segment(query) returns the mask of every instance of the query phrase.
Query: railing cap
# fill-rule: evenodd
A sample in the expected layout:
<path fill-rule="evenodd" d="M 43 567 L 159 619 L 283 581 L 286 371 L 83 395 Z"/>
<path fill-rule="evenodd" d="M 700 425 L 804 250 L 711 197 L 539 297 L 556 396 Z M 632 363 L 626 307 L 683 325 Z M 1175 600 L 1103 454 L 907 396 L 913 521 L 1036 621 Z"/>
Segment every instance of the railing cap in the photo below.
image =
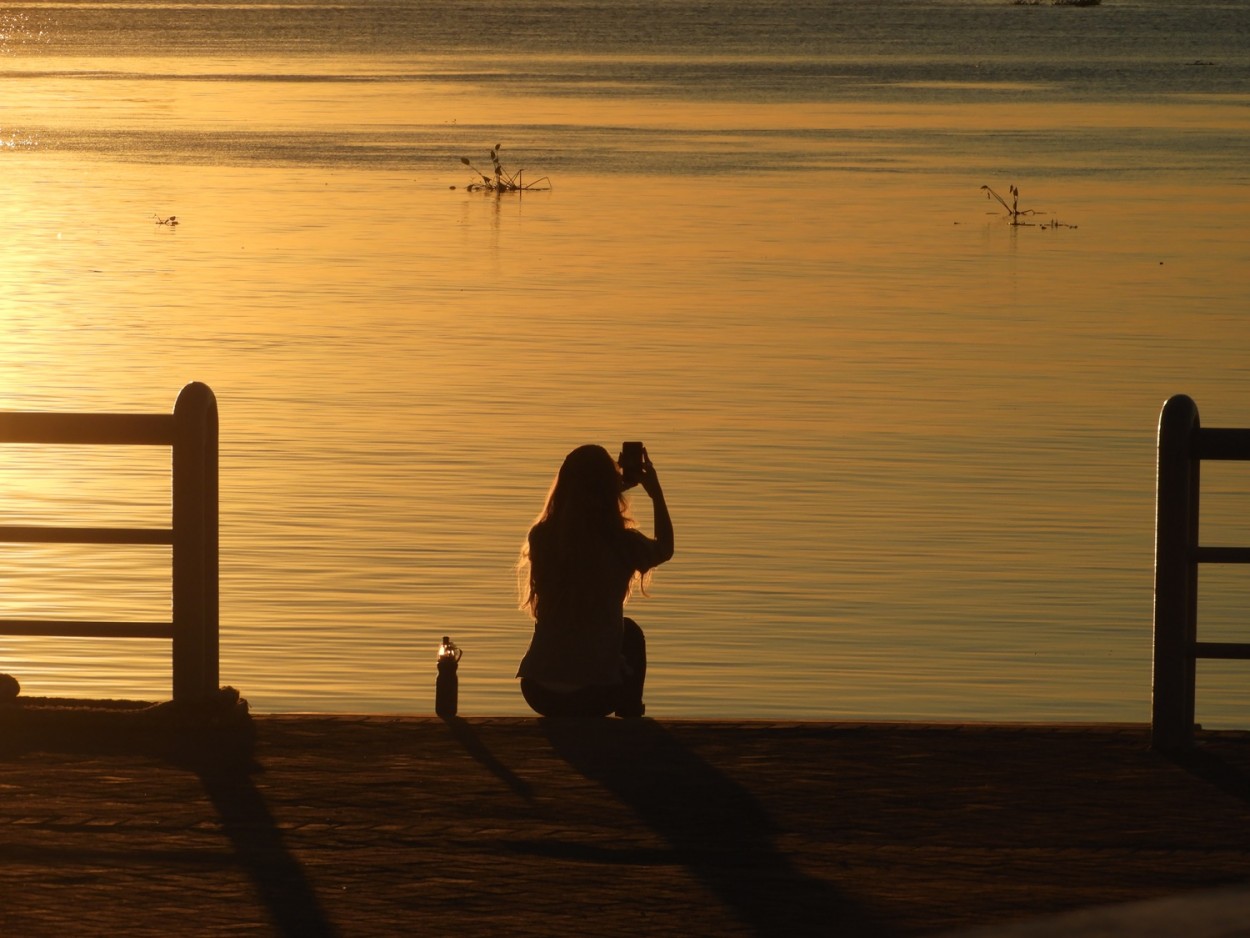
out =
<path fill-rule="evenodd" d="M 1179 433 L 1187 433 L 1200 426 L 1198 408 L 1192 398 L 1184 394 L 1175 394 L 1164 403 L 1160 413 L 1158 429 L 1160 442 Z"/>
<path fill-rule="evenodd" d="M 175 403 L 174 410 L 175 415 L 194 410 L 206 411 L 216 409 L 216 399 L 214 393 L 206 383 L 194 381 L 185 385 L 181 390 Z"/>

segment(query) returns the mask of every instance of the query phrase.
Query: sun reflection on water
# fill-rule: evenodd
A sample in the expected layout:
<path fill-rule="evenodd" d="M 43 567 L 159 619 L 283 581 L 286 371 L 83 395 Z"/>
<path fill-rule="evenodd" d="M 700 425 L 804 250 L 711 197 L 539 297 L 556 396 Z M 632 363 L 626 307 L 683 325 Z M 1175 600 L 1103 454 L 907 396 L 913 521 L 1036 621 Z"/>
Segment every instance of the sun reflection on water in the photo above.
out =
<path fill-rule="evenodd" d="M 529 634 L 512 594 L 515 552 L 563 453 L 578 443 L 644 438 L 663 475 L 677 526 L 678 555 L 635 607 L 655 654 L 650 710 L 681 715 L 1142 719 L 1147 708 L 1154 423 L 1162 400 L 1184 389 L 1214 424 L 1247 425 L 1244 98 L 1051 101 L 924 99 L 759 102 L 673 94 L 548 93 L 551 62 L 500 59 L 498 70 L 534 67 L 533 86 L 451 76 L 472 61 L 256 55 L 7 59 L 0 241 L 0 408 L 168 412 L 179 387 L 202 379 L 216 390 L 222 411 L 222 674 L 260 709 L 431 710 L 434 642 L 445 633 L 467 649 L 461 676 L 463 712 L 523 713 L 512 676 Z M 168 454 L 0 447 L 0 523 L 166 523 Z M 2 545 L 3 615 L 167 615 L 168 550 Z M 169 650 L 158 643 L 0 639 L 0 660 L 33 693 L 167 695 Z M 460 155 L 475 156 L 501 140 L 526 170 L 553 176 L 552 192 L 503 201 L 464 193 Z M 1030 202 L 1077 229 L 1012 228 L 977 187 L 1019 184 Z M 1213 583 L 1204 620 L 1223 630 L 1246 598 L 1237 579 Z M 1240 537 L 1238 481 L 1217 482 L 1215 533 Z M 1248 712 L 1235 677 L 1213 668 L 1212 704 L 1224 717 Z"/>

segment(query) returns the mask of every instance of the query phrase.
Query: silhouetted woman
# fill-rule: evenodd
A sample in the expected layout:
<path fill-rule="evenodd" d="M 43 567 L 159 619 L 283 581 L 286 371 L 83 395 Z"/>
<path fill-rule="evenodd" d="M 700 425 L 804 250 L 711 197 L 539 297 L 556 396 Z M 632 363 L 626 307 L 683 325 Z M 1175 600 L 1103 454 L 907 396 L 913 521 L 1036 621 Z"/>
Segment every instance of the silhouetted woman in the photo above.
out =
<path fill-rule="evenodd" d="M 638 481 L 652 500 L 654 511 L 654 538 L 637 531 L 627 513 L 622 472 L 606 449 L 587 444 L 566 456 L 540 516 L 529 532 L 519 565 L 524 606 L 535 619 L 533 638 L 518 670 L 523 697 L 534 710 L 544 716 L 601 717 L 613 713 L 623 717 L 641 717 L 644 711 L 642 695 L 646 669 L 645 638 L 636 623 L 623 615 L 623 606 L 635 585 L 653 568 L 671 558 L 674 549 L 673 528 L 655 469 L 644 451 Z"/>

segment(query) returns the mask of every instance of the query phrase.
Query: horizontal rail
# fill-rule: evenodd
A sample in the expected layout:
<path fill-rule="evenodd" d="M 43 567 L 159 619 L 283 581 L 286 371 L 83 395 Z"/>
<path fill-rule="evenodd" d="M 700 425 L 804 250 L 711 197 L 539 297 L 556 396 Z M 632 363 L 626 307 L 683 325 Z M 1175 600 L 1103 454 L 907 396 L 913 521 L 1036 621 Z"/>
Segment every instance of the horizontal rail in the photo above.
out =
<path fill-rule="evenodd" d="M 1250 563 L 1250 547 L 1200 547 L 1195 548 L 1194 560 L 1201 563 L 1218 563 L 1239 564 Z"/>
<path fill-rule="evenodd" d="M 18 619 L 0 619 L 0 635 L 87 637 L 116 638 L 151 638 L 172 639 L 174 634 L 174 625 L 169 622 L 128 622 Z"/>
<path fill-rule="evenodd" d="M 0 618 L 0 635 L 104 638 L 155 638 L 172 640 L 173 701 L 201 703 L 212 699 L 219 687 L 219 420 L 216 399 L 210 387 L 198 381 L 183 386 L 170 414 L 74 413 L 0 411 L 0 444 L 54 445 L 159 446 L 170 447 L 171 523 L 166 527 L 35 524 L 0 525 L 0 542 L 27 543 L 132 544 L 168 546 L 171 556 L 171 622 Z"/>
<path fill-rule="evenodd" d="M 52 543 L 172 545 L 174 537 L 172 529 L 142 528 L 62 527 L 0 525 L 0 542 L 13 543 Z"/>
<path fill-rule="evenodd" d="M 1195 456 L 1200 459 L 1209 460 L 1250 460 L 1250 429 L 1201 428 L 1197 431 L 1195 444 Z"/>
<path fill-rule="evenodd" d="M 1250 643 L 1198 642 L 1194 642 L 1194 656 L 1200 658 L 1240 660 L 1250 660 Z"/>
<path fill-rule="evenodd" d="M 175 437 L 175 419 L 173 415 L 149 414 L 108 414 L 0 412 L 0 443 L 88 445 L 173 445 Z"/>

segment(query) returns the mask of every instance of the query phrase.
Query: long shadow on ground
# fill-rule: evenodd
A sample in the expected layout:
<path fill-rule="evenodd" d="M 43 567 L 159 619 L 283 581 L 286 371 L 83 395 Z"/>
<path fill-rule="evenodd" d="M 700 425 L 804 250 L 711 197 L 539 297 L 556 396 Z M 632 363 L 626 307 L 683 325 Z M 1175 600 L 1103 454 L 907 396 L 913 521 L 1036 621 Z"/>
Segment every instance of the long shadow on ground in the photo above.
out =
<path fill-rule="evenodd" d="M 743 923 L 759 936 L 880 936 L 890 934 L 890 929 L 870 919 L 856 903 L 831 884 L 805 875 L 774 845 L 775 825 L 750 791 L 718 771 L 653 721 L 546 720 L 540 724 L 556 752 L 585 777 L 599 782 L 672 847 L 673 857 L 706 884 Z"/>
<path fill-rule="evenodd" d="M 464 748 L 470 756 L 502 782 L 518 796 L 528 801 L 533 801 L 533 791 L 531 785 L 502 763 L 482 742 L 471 726 L 462 718 L 453 716 L 442 718 L 453 736 Z"/>
<path fill-rule="evenodd" d="M 217 813 L 238 862 L 251 879 L 277 933 L 294 938 L 331 938 L 339 933 L 327 917 L 301 865 L 285 844 L 283 834 L 252 777 L 263 770 L 254 757 L 254 727 L 249 719 L 232 721 L 227 725 L 186 725 L 163 714 L 153 715 L 69 707 L 55 711 L 6 714 L 4 739 L 0 742 L 0 760 L 35 751 L 67 753 L 86 756 L 125 755 L 150 757 L 197 775 Z"/>
<path fill-rule="evenodd" d="M 1244 758 L 1244 747 L 1228 746 L 1221 747 L 1218 742 L 1208 741 L 1189 750 L 1178 751 L 1165 754 L 1166 758 L 1195 777 L 1215 787 L 1228 795 L 1250 805 L 1250 766 Z"/>
<path fill-rule="evenodd" d="M 196 774 L 213 804 L 238 859 L 251 878 L 274 924 L 281 934 L 295 938 L 331 938 L 339 933 L 326 916 L 319 900 L 301 865 L 286 846 L 283 835 L 264 798 L 253 781 L 253 775 L 261 770 L 249 751 L 229 747 L 215 751 L 198 748 L 177 753 L 173 760 Z"/>

